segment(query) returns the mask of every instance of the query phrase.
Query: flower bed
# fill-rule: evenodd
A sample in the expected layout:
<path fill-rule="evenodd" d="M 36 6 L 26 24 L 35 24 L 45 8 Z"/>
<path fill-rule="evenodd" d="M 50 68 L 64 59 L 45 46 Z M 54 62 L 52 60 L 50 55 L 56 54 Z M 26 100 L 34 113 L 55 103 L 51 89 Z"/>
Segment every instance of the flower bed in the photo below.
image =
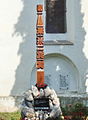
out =
<path fill-rule="evenodd" d="M 81 103 L 77 103 L 72 105 L 71 104 L 67 105 L 64 107 L 62 107 L 63 117 L 64 115 L 64 120 L 88 120 L 86 119 L 88 115 L 88 108 Z"/>

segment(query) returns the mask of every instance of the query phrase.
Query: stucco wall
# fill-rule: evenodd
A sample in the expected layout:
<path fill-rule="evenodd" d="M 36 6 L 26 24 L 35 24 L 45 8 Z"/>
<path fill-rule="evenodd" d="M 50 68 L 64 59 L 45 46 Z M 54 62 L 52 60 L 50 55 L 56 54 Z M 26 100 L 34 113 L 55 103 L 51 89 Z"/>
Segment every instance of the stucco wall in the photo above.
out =
<path fill-rule="evenodd" d="M 35 64 L 36 46 L 36 18 L 36 7 L 37 1 L 33 0 L 2 0 L 4 1 L 0 1 L 0 56 L 0 96 L 18 95 L 22 95 L 22 93 L 28 89 L 30 85 L 31 75 L 32 70 Z M 67 18 L 69 19 L 67 20 L 72 19 L 72 25 L 71 22 L 68 24 L 69 28 L 68 33 L 69 31 L 68 41 L 74 42 L 73 43 L 73 45 L 55 45 L 57 46 L 51 45 L 46 45 L 45 48 L 45 55 L 57 53 L 58 54 L 65 56 L 71 60 L 72 62 L 76 67 L 79 73 L 79 80 L 78 78 L 79 84 L 78 89 L 78 93 L 86 93 L 86 88 L 85 84 L 88 84 L 87 82 L 88 76 L 86 76 L 88 73 L 88 10 L 87 8 L 88 4 L 88 0 L 74 0 L 74 5 L 73 14 L 72 18 Z M 67 1 L 70 2 L 70 0 Z M 69 14 L 71 14 L 70 11 Z"/>

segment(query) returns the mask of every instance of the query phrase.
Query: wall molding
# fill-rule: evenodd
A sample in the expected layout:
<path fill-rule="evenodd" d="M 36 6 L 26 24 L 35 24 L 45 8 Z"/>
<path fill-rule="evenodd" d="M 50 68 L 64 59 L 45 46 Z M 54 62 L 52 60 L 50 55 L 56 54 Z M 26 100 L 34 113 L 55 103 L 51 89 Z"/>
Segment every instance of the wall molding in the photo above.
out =
<path fill-rule="evenodd" d="M 44 41 L 44 45 L 75 45 L 71 42 L 66 40 L 54 40 L 56 41 L 52 40 L 50 41 Z"/>

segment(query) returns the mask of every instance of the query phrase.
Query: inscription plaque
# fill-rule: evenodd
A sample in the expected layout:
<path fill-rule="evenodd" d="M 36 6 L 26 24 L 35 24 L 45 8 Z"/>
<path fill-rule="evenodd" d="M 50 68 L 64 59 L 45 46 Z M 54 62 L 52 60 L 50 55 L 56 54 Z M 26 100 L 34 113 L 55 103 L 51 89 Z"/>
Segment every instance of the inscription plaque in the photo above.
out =
<path fill-rule="evenodd" d="M 35 111 L 41 110 L 44 111 L 49 111 L 50 109 L 49 102 L 49 98 L 47 98 L 43 97 L 45 98 L 34 98 L 34 107 Z"/>
<path fill-rule="evenodd" d="M 60 75 L 60 89 L 63 90 L 68 90 L 69 88 L 69 86 L 68 75 L 64 76 L 65 75 Z"/>

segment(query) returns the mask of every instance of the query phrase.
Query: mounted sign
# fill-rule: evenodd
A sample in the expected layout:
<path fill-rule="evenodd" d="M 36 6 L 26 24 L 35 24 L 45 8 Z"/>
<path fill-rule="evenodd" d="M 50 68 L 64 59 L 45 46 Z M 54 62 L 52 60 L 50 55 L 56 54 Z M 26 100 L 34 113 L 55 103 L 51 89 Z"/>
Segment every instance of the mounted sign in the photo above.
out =
<path fill-rule="evenodd" d="M 44 111 L 50 111 L 49 100 L 49 98 L 44 97 L 42 98 L 35 98 L 34 101 L 34 107 L 35 111 L 41 110 Z"/>

